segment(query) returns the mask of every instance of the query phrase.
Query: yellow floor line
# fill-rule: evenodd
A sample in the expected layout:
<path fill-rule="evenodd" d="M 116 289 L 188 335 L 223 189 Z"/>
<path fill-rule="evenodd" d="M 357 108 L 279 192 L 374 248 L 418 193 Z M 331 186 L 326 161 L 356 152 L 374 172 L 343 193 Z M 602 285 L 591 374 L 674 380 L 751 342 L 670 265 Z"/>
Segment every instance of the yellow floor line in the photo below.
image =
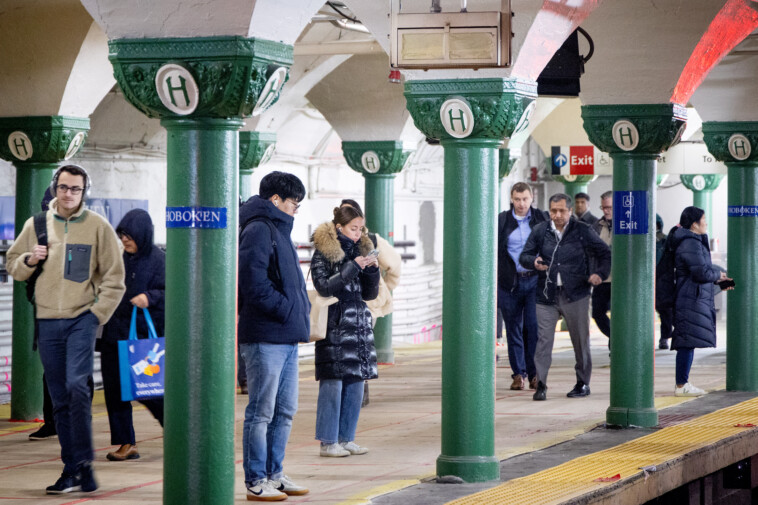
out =
<path fill-rule="evenodd" d="M 512 480 L 491 489 L 452 501 L 446 505 L 500 505 L 529 503 L 540 504 L 559 503 L 568 499 L 580 496 L 610 484 L 596 480 L 620 475 L 620 481 L 642 473 L 641 467 L 660 465 L 704 446 L 711 445 L 720 440 L 734 435 L 752 427 L 736 427 L 737 424 L 758 424 L 758 397 L 659 431 L 615 447 L 580 457 L 552 468 L 521 478 Z"/>

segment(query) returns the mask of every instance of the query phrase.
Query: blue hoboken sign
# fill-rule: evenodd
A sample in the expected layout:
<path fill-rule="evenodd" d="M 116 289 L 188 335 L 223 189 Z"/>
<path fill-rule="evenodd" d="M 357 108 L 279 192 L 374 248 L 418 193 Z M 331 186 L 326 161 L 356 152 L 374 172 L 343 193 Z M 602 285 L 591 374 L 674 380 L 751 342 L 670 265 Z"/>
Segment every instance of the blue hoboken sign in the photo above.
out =
<path fill-rule="evenodd" d="M 166 228 L 189 228 L 216 229 L 227 228 L 227 208 L 207 207 L 166 207 Z"/>
<path fill-rule="evenodd" d="M 758 206 L 748 206 L 739 205 L 735 206 L 728 206 L 728 217 L 758 217 Z"/>
<path fill-rule="evenodd" d="M 619 235 L 626 235 L 647 234 L 649 225 L 648 197 L 646 191 L 614 191 L 613 214 L 614 234 Z"/>

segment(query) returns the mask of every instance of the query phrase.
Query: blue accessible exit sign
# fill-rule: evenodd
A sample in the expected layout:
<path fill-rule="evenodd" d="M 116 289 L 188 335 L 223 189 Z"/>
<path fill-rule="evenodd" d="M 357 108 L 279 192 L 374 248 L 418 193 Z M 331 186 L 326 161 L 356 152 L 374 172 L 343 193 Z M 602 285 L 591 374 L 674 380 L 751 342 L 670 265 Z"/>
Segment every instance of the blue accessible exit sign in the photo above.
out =
<path fill-rule="evenodd" d="M 614 230 L 614 234 L 619 235 L 628 235 L 647 234 L 649 226 L 649 212 L 648 191 L 614 191 L 613 214 Z"/>

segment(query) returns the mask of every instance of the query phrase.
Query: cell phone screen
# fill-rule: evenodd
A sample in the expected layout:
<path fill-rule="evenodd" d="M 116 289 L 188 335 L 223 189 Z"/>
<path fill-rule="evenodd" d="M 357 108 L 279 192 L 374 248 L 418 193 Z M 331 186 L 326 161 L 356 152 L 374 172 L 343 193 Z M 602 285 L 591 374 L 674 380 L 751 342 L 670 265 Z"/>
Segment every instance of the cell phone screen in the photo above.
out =
<path fill-rule="evenodd" d="M 729 279 L 727 280 L 720 281 L 716 284 L 718 284 L 722 290 L 726 289 L 730 287 L 734 287 L 736 285 L 735 284 L 734 280 Z"/>

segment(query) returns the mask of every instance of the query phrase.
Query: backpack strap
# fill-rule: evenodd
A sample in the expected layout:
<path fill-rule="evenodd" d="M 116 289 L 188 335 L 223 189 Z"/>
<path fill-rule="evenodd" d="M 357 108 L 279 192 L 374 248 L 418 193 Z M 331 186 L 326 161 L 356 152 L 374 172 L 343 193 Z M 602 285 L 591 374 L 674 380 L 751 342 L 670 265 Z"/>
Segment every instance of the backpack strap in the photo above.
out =
<path fill-rule="evenodd" d="M 36 268 L 30 277 L 26 282 L 26 291 L 27 297 L 33 308 L 34 326 L 34 334 L 32 346 L 32 350 L 36 351 L 39 337 L 39 330 L 38 321 L 36 317 L 36 304 L 34 300 L 36 283 L 38 278 L 42 272 L 45 260 L 41 260 L 37 263 Z M 47 217 L 47 212 L 43 211 L 33 215 L 33 222 L 38 245 L 48 246 L 48 239 L 46 223 Z"/>

